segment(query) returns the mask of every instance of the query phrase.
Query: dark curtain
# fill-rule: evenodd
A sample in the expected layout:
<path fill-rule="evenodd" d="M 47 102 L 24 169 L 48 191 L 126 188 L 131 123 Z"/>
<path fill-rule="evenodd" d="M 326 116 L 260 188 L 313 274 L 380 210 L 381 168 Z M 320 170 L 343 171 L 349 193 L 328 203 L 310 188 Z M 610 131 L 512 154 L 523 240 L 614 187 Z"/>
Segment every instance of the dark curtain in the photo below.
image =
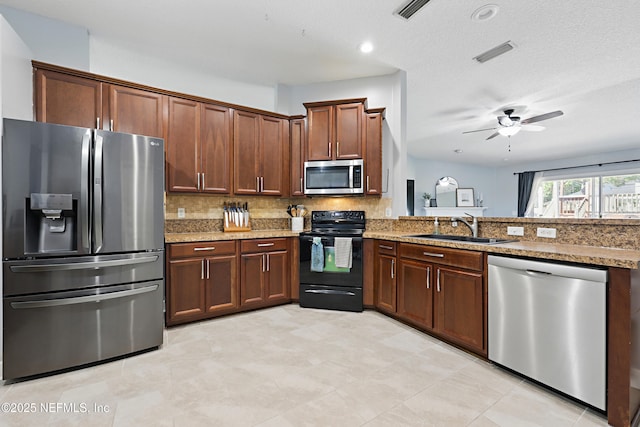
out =
<path fill-rule="evenodd" d="M 529 200 L 531 195 L 534 178 L 536 172 L 532 171 L 518 173 L 518 217 L 524 217 Z"/>

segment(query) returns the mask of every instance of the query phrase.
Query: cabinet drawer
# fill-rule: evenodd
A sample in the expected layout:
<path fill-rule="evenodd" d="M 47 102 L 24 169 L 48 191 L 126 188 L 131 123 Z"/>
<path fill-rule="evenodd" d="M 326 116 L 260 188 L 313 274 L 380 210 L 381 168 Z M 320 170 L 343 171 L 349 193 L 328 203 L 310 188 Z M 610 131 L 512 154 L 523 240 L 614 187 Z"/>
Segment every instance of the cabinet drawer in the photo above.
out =
<path fill-rule="evenodd" d="M 400 244 L 400 255 L 402 257 L 459 267 L 472 270 L 483 271 L 483 254 L 478 252 L 422 245 L 408 244 Z"/>
<path fill-rule="evenodd" d="M 170 244 L 168 250 L 168 258 L 191 257 L 197 256 L 226 255 L 235 254 L 236 250 L 236 241 L 211 241 L 207 242 L 189 243 Z"/>
<path fill-rule="evenodd" d="M 274 239 L 263 239 L 245 240 L 241 241 L 241 253 L 264 252 L 268 252 L 282 250 L 287 250 L 287 238 L 276 238 Z"/>
<path fill-rule="evenodd" d="M 375 245 L 375 247 L 379 254 L 382 254 L 395 256 L 397 252 L 397 243 L 392 241 L 378 240 L 376 240 Z"/>

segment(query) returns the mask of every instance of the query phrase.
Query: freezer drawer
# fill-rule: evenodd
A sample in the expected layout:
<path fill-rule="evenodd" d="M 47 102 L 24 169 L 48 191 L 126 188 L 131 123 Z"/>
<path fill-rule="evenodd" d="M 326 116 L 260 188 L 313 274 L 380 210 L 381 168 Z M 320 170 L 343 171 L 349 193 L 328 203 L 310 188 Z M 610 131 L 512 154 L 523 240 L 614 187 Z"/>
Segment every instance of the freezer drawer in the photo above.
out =
<path fill-rule="evenodd" d="M 82 290 L 33 295 L 3 299 L 4 321 L 3 376 L 5 380 L 45 373 L 99 361 L 158 346 L 163 343 L 163 302 L 164 286 L 161 280 L 140 283 Z"/>
<path fill-rule="evenodd" d="M 154 251 L 126 254 L 73 257 L 36 260 L 16 260 L 3 262 L 3 276 L 4 280 L 3 297 L 11 296 L 105 286 L 161 279 L 164 277 L 164 251 Z"/>

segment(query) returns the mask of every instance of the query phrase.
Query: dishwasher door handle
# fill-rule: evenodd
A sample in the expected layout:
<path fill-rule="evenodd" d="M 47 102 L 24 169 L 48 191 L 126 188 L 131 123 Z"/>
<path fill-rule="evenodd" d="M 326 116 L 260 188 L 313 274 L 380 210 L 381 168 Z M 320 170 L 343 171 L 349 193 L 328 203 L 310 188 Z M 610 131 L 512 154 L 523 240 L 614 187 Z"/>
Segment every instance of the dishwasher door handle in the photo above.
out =
<path fill-rule="evenodd" d="M 533 276 L 536 276 L 541 277 L 539 276 L 546 277 L 551 276 L 554 274 L 552 273 L 543 271 L 527 269 L 528 270 L 523 270 L 527 273 L 526 274 Z"/>

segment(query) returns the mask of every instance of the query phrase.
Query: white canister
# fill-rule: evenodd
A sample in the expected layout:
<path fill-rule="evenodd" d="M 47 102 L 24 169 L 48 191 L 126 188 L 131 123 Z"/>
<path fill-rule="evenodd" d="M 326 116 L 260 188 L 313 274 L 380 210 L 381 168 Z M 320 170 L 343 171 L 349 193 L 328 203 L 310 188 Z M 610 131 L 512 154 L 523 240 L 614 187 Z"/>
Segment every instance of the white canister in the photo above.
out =
<path fill-rule="evenodd" d="M 291 220 L 291 230 L 295 232 L 299 232 L 303 231 L 304 225 L 304 217 L 292 217 Z"/>

